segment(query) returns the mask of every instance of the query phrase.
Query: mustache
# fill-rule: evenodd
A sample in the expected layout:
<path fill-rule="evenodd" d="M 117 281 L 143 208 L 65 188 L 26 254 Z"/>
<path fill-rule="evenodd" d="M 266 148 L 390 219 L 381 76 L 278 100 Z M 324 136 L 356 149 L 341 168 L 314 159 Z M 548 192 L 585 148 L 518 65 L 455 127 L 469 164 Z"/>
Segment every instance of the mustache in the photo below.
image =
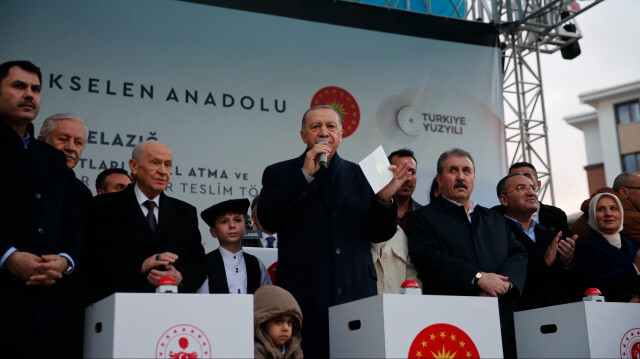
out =
<path fill-rule="evenodd" d="M 403 184 L 403 186 L 411 187 L 411 188 L 413 187 L 413 183 L 410 181 L 405 181 Z"/>
<path fill-rule="evenodd" d="M 18 103 L 18 107 L 21 107 L 25 105 L 29 105 L 33 108 L 35 109 L 36 107 L 35 103 L 31 100 L 29 98 Z"/>
<path fill-rule="evenodd" d="M 456 188 L 461 188 L 468 189 L 468 186 L 463 182 L 456 182 L 454 186 L 454 190 Z"/>
<path fill-rule="evenodd" d="M 77 159 L 76 156 L 76 154 L 72 152 L 66 151 L 64 151 L 64 152 L 66 156 L 71 158 L 75 160 Z"/>

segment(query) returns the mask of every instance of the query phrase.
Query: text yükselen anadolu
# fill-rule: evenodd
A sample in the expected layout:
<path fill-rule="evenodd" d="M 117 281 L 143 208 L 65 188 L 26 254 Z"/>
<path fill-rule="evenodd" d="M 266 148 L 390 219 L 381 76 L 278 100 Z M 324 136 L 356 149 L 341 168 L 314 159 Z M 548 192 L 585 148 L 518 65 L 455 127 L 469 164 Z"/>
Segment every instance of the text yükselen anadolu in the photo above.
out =
<path fill-rule="evenodd" d="M 168 90 L 162 92 L 167 94 L 163 97 L 165 102 L 180 103 L 218 107 L 220 104 L 223 108 L 240 107 L 246 110 L 258 110 L 264 112 L 274 111 L 283 114 L 286 110 L 286 99 L 269 99 L 262 96 L 258 97 L 246 95 L 240 96 L 227 93 L 217 93 L 210 91 L 204 91 L 185 89 L 176 91 L 173 86 Z M 50 73 L 49 78 L 49 87 L 61 90 L 68 89 L 76 92 L 85 91 L 89 93 L 152 100 L 156 100 L 156 86 L 146 84 L 130 82 L 121 82 L 108 80 L 104 81 L 98 78 L 92 78 L 84 79 L 79 76 L 66 77 L 65 75 Z"/>

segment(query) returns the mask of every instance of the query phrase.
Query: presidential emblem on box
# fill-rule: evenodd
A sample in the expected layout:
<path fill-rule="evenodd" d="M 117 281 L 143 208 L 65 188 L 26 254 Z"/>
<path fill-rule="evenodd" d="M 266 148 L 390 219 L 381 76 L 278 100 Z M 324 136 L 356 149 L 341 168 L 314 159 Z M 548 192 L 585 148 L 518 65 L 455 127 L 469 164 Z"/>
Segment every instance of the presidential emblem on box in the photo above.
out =
<path fill-rule="evenodd" d="M 497 298 L 482 297 L 382 294 L 329 308 L 331 357 L 342 358 L 503 358 Z"/>

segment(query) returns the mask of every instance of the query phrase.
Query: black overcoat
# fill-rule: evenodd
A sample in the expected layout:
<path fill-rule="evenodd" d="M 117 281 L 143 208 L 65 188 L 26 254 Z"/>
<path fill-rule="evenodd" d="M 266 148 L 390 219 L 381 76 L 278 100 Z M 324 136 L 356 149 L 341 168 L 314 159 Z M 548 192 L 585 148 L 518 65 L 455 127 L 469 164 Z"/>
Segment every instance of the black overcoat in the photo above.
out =
<path fill-rule="evenodd" d="M 383 205 L 376 198 L 361 169 L 357 164 L 342 159 L 335 153 L 327 169 L 321 169 L 315 174 L 312 182 L 308 183 L 302 172 L 306 151 L 300 157 L 268 166 L 264 172 L 262 182 L 263 186 L 258 208 L 258 217 L 263 227 L 269 231 L 278 233 L 278 266 L 276 274 L 276 283 L 290 292 L 300 304 L 304 317 L 303 336 L 303 348 L 306 355 L 313 357 L 329 357 L 328 326 L 328 307 L 348 302 L 377 294 L 376 284 L 377 278 L 370 250 L 370 244 L 385 241 L 392 237 L 396 230 L 397 205 Z"/>
<path fill-rule="evenodd" d="M 70 175 L 63 152 L 34 138 L 32 123 L 27 127 L 30 138 L 26 151 L 20 137 L 0 118 L 0 224 L 0 258 L 11 248 L 37 255 L 66 253 L 77 262 L 79 251 L 80 234 L 77 225 L 79 214 L 72 206 Z M 27 287 L 24 282 L 12 275 L 7 268 L 1 268 L 0 273 L 0 304 L 0 345 L 4 357 L 33 357 L 58 356 L 67 354 L 69 341 L 65 339 L 67 303 L 70 299 L 68 277 L 64 277 L 49 287 Z"/>

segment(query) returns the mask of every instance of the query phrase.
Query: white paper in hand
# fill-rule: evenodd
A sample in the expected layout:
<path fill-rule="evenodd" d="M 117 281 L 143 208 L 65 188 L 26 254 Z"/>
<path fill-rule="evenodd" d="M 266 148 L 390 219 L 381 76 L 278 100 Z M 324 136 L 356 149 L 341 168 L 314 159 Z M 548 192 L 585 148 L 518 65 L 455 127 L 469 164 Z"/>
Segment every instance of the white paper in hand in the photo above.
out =
<path fill-rule="evenodd" d="M 390 164 L 384 151 L 381 145 L 370 154 L 362 160 L 359 164 L 374 193 L 378 193 L 381 189 L 389 183 L 393 177 L 393 173 L 388 168 Z"/>

